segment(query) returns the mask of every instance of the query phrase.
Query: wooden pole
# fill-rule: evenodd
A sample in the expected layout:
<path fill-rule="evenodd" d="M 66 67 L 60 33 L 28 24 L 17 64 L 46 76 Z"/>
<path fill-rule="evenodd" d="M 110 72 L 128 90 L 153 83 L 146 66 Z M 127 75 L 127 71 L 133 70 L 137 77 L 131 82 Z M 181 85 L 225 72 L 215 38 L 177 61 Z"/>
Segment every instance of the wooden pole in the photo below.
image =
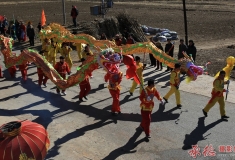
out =
<path fill-rule="evenodd" d="M 66 24 L 66 19 L 65 6 L 65 0 L 62 0 L 63 14 L 63 22 L 65 26 Z"/>
<path fill-rule="evenodd" d="M 185 44 L 188 45 L 188 37 L 187 24 L 187 20 L 186 9 L 185 0 L 183 0 L 183 4 L 184 18 L 185 32 Z"/>

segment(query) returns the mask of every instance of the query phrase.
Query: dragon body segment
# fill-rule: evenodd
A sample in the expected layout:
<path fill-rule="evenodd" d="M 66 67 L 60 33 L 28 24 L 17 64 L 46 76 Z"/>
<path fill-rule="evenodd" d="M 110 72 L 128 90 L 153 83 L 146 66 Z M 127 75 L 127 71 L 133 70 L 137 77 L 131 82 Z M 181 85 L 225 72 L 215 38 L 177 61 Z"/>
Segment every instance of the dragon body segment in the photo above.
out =
<path fill-rule="evenodd" d="M 89 74 L 98 68 L 99 64 L 108 72 L 117 72 L 120 63 L 122 59 L 122 55 L 134 54 L 145 53 L 151 53 L 156 59 L 170 67 L 173 68 L 175 63 L 186 63 L 189 61 L 179 61 L 169 56 L 165 53 L 156 47 L 152 42 L 137 43 L 130 45 L 118 46 L 117 47 L 113 41 L 105 40 L 97 40 L 93 37 L 89 35 L 85 34 L 80 34 L 76 35 L 72 34 L 67 30 L 63 27 L 55 23 L 53 23 L 44 29 L 42 29 L 39 35 L 41 39 L 46 39 L 44 38 L 52 39 L 57 42 L 60 43 L 64 42 L 81 43 L 89 44 L 92 47 L 96 48 L 96 51 L 93 56 L 89 56 L 86 60 L 85 65 L 80 68 L 76 73 L 70 76 L 66 79 L 63 79 L 49 62 L 35 50 L 26 49 L 22 51 L 20 55 L 17 56 L 16 54 L 12 53 L 12 39 L 2 36 L 0 36 L 1 51 L 4 57 L 4 61 L 6 68 L 16 65 L 28 62 L 32 62 L 41 68 L 48 78 L 60 88 L 65 89 L 79 83 L 84 80 L 85 76 Z M 108 54 L 104 55 L 104 52 L 108 52 L 107 47 L 117 54 L 112 55 L 112 57 L 108 57 L 107 58 Z M 191 69 L 190 71 L 188 67 L 184 67 L 185 72 L 190 76 L 195 76 L 192 72 L 195 70 Z M 193 80 L 197 79 L 194 77 Z M 182 66 L 187 66 L 186 64 Z M 118 53 L 120 56 L 117 56 Z M 119 57 L 119 60 L 116 59 Z"/>

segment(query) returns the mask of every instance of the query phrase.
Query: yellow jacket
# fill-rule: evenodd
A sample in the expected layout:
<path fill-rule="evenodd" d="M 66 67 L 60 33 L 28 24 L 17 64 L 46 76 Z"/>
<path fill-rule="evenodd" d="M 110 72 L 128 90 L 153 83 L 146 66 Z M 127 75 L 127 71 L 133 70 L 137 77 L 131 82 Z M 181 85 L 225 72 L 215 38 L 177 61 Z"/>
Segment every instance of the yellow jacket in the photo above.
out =
<path fill-rule="evenodd" d="M 76 46 L 76 49 L 81 51 L 82 49 L 82 43 L 73 43 L 73 46 Z"/>
<path fill-rule="evenodd" d="M 222 97 L 223 95 L 224 90 L 225 92 L 224 85 L 224 80 L 221 80 L 217 78 L 217 79 L 214 80 L 213 85 L 212 93 L 210 93 L 214 96 Z"/>
<path fill-rule="evenodd" d="M 58 53 L 59 44 L 57 43 L 58 44 L 55 43 L 53 44 L 50 45 L 49 53 L 50 51 L 49 55 L 52 57 L 56 57 L 57 51 Z"/>
<path fill-rule="evenodd" d="M 71 59 L 70 53 L 72 50 L 72 48 L 71 48 L 67 46 L 60 49 L 60 51 L 61 55 L 64 56 L 65 59 Z"/>
<path fill-rule="evenodd" d="M 47 44 L 45 41 L 42 43 L 42 51 L 47 52 L 51 51 L 50 50 L 51 43 L 50 40 Z"/>
<path fill-rule="evenodd" d="M 180 72 L 177 72 L 173 70 L 171 73 L 170 78 L 170 84 L 173 86 L 178 86 L 180 82 Z"/>
<path fill-rule="evenodd" d="M 143 63 L 139 62 L 138 64 L 136 63 L 137 70 L 136 71 L 137 74 L 139 78 L 142 78 L 143 76 Z"/>
<path fill-rule="evenodd" d="M 154 107 L 154 103 L 153 99 L 155 96 L 158 100 L 162 100 L 162 99 L 159 93 L 155 87 L 154 86 L 151 90 L 148 86 L 147 88 L 146 86 L 145 91 L 143 89 L 139 98 L 141 102 L 140 107 L 143 111 L 152 111 L 153 107 Z M 151 99 L 150 101 L 147 101 L 146 96 L 149 96 Z M 145 94 L 147 93 L 147 95 Z M 145 92 L 146 90 L 146 93 Z"/>

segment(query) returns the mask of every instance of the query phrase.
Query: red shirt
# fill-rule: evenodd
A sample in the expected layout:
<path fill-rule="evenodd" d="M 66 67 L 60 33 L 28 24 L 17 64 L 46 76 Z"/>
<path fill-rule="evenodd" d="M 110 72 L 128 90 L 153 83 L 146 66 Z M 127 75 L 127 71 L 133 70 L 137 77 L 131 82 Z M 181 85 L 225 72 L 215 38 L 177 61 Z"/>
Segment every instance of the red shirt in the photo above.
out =
<path fill-rule="evenodd" d="M 68 64 L 66 62 L 60 63 L 62 62 L 57 62 L 55 66 L 54 67 L 56 71 L 60 74 L 63 74 L 70 73 L 70 70 Z"/>
<path fill-rule="evenodd" d="M 112 90 L 118 90 L 116 89 L 120 90 L 120 84 L 122 80 L 123 73 L 121 72 L 113 74 L 107 73 L 104 78 L 106 83 L 108 80 L 109 82 L 108 88 Z"/>
<path fill-rule="evenodd" d="M 155 87 L 151 89 L 148 87 L 146 87 L 144 91 L 143 89 L 139 98 L 141 102 L 140 106 L 142 110 L 147 111 L 152 111 L 153 107 L 154 107 L 154 103 L 153 99 L 155 96 L 158 100 L 162 100 L 162 99 L 159 94 Z M 147 101 L 146 96 L 152 97 L 151 98 L 151 100 L 149 101 Z M 147 95 L 145 94 L 147 93 Z M 146 93 L 145 92 L 146 90 Z"/>

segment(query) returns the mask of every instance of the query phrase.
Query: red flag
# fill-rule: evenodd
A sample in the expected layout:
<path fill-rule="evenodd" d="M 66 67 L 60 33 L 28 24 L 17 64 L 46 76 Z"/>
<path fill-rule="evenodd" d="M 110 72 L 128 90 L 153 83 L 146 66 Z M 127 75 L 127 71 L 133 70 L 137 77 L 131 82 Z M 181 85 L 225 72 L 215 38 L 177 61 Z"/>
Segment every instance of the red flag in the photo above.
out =
<path fill-rule="evenodd" d="M 44 9 L 42 9 L 41 18 L 41 26 L 47 25 L 46 24 L 46 17 L 44 11 Z"/>
<path fill-rule="evenodd" d="M 126 74 L 126 78 L 128 79 L 133 78 L 136 83 L 139 84 L 140 84 L 140 81 L 138 76 L 136 72 L 136 62 L 135 62 L 133 57 L 129 55 L 123 55 L 123 62 L 127 67 Z"/>

